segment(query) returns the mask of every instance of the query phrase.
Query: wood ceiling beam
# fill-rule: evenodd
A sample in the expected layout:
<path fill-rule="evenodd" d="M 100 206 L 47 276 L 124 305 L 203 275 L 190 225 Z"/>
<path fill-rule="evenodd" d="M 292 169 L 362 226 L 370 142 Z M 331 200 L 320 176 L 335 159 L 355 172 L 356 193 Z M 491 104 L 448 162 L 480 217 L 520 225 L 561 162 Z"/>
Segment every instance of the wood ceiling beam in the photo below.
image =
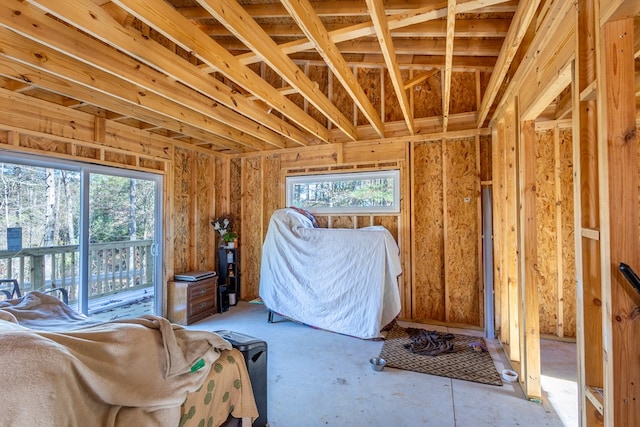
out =
<path fill-rule="evenodd" d="M 101 40 L 110 42 L 113 47 L 132 56 L 143 55 L 146 64 L 154 62 L 164 65 L 159 71 L 124 55 L 89 37 L 80 37 L 76 30 L 45 15 L 41 10 L 21 2 L 14 2 L 10 7 L 3 2 L 0 6 L 0 23 L 28 37 L 89 64 L 93 64 L 103 70 L 164 97 L 207 115 L 227 125 L 236 127 L 277 147 L 282 147 L 285 143 L 284 137 L 302 145 L 306 144 L 306 135 L 292 126 L 274 118 L 236 94 L 218 81 L 153 41 L 142 38 L 131 30 L 122 27 L 100 8 L 85 2 L 91 8 L 88 13 L 69 14 L 69 24 L 79 27 Z M 41 7 L 46 7 L 54 15 L 66 12 L 63 2 L 43 0 Z M 78 9 L 82 6 L 79 1 L 73 6 Z M 160 73 L 167 71 L 168 76 Z M 101 24 L 95 24 L 96 18 Z"/>
<path fill-rule="evenodd" d="M 482 127 L 492 105 L 495 99 L 514 58 L 539 5 L 540 0 L 529 0 L 520 2 L 502 46 L 496 64 L 492 73 L 480 106 L 477 126 Z"/>
<path fill-rule="evenodd" d="M 395 39 L 394 44 L 395 50 L 397 55 L 416 55 L 416 53 L 425 56 L 444 56 L 446 53 L 446 39 L 422 39 L 418 40 L 400 39 Z M 497 57 L 502 47 L 502 41 L 499 39 L 460 39 L 455 42 L 453 56 L 476 56 L 485 57 L 490 56 Z M 350 40 L 350 41 L 341 42 L 337 45 L 342 55 L 357 54 L 377 54 L 381 55 L 380 47 L 377 41 L 371 41 L 367 40 L 359 41 Z M 246 51 L 246 48 L 241 43 L 229 40 L 228 42 L 220 41 L 219 44 L 227 49 L 239 52 Z M 261 60 L 252 52 L 248 54 L 239 54 L 237 57 L 244 63 L 246 58 L 248 64 L 260 62 Z M 286 53 L 292 55 L 301 52 Z M 205 71 L 211 72 L 211 69 Z"/>
<path fill-rule="evenodd" d="M 290 120 L 318 139 L 328 143 L 329 131 L 308 115 L 292 101 L 283 95 L 249 68 L 239 62 L 237 58 L 232 55 L 162 0 L 113 0 L 119 5 L 145 23 L 159 32 L 182 48 L 190 52 L 201 60 L 261 99 Z"/>
<path fill-rule="evenodd" d="M 392 37 L 388 27 L 387 19 L 383 5 L 381 0 L 366 0 L 366 2 L 378 39 L 383 56 L 397 97 L 408 129 L 411 135 L 415 133 L 412 108 L 410 108 L 409 101 L 399 66 L 397 63 Z"/>
<path fill-rule="evenodd" d="M 506 36 L 511 19 L 458 19 L 456 23 L 456 38 L 477 38 L 481 37 L 502 38 Z M 391 31 L 391 35 L 396 38 L 401 37 L 431 38 L 446 37 L 446 21 L 440 20 L 434 20 L 396 29 Z M 283 37 L 303 37 L 304 33 L 297 25 L 293 25 L 273 24 L 275 25 L 262 25 L 262 29 L 272 38 Z M 197 24 L 200 29 L 212 37 L 229 37 L 233 34 L 222 25 L 216 24 Z M 344 27 L 344 24 L 328 24 L 324 26 L 331 33 Z"/>
<path fill-rule="evenodd" d="M 433 134 L 441 134 L 440 140 L 445 134 L 441 132 L 442 128 L 442 116 L 432 116 L 434 117 L 418 118 L 414 118 L 415 131 L 415 135 L 408 136 L 406 130 L 406 124 L 403 120 L 385 123 L 385 142 L 392 138 L 397 141 L 402 139 L 411 140 L 421 136 L 427 135 L 431 138 Z M 463 130 L 468 130 L 474 132 L 479 132 L 475 125 L 477 118 L 477 112 L 470 112 L 451 114 L 449 118 L 449 132 L 453 132 Z M 362 125 L 358 127 L 359 141 L 367 141 L 380 139 L 370 125 Z M 332 141 L 335 143 L 349 143 L 339 131 L 335 130 L 332 133 Z"/>
<path fill-rule="evenodd" d="M 341 0 L 338 8 L 335 1 L 319 2 L 310 2 L 317 15 L 321 17 L 330 17 L 343 16 L 347 17 L 356 16 L 368 17 L 368 8 L 360 1 L 349 1 Z M 289 18 L 289 15 L 284 7 L 278 3 L 272 4 L 258 4 L 254 5 L 248 4 L 243 6 L 248 13 L 256 19 L 275 18 Z M 385 8 L 389 15 L 406 13 L 424 6 L 431 2 L 428 0 L 388 0 L 384 2 Z M 515 12 L 518 2 L 516 1 L 504 1 L 499 3 L 495 3 L 479 8 L 478 13 L 504 13 Z M 208 19 L 209 15 L 205 9 L 201 7 L 196 6 L 194 7 L 182 7 L 177 9 L 181 14 L 190 19 Z"/>
<path fill-rule="evenodd" d="M 357 137 L 355 127 L 337 106 L 335 106 L 310 78 L 303 73 L 291 59 L 280 50 L 275 42 L 266 35 L 258 23 L 234 0 L 197 0 L 199 4 L 254 52 L 261 56 L 266 63 L 303 96 L 319 111 L 328 119 L 355 141 Z"/>
<path fill-rule="evenodd" d="M 35 85 L 42 88 L 81 100 L 90 104 L 99 106 L 142 121 L 159 124 L 164 128 L 177 132 L 189 133 L 195 138 L 212 142 L 222 147 L 241 153 L 247 151 L 242 145 L 201 129 L 195 128 L 180 121 L 166 117 L 162 117 L 157 113 L 139 108 L 133 110 L 129 104 L 118 98 L 97 94 L 93 88 L 80 85 L 68 80 L 44 72 L 34 67 L 19 63 L 0 54 L 0 75 L 17 80 L 27 79 Z"/>
<path fill-rule="evenodd" d="M 447 17 L 447 28 L 446 47 L 443 86 L 442 106 L 443 116 L 443 132 L 447 132 L 451 93 L 451 85 L 452 63 L 454 45 L 454 41 L 456 22 L 456 0 L 448 0 Z"/>
<path fill-rule="evenodd" d="M 359 83 L 352 70 L 346 62 L 337 46 L 331 39 L 327 31 L 307 0 L 280 0 L 292 17 L 303 31 L 308 39 L 312 41 L 314 47 L 323 58 L 334 75 L 340 82 L 364 116 L 373 127 L 380 137 L 384 137 L 384 126 L 379 113 L 374 107 Z"/>
<path fill-rule="evenodd" d="M 445 17 L 447 16 L 447 1 L 439 1 L 437 3 L 414 9 L 408 12 L 392 16 L 388 18 L 388 24 L 391 31 L 401 28 Z M 375 36 L 375 30 L 371 22 L 364 22 L 366 23 L 357 24 L 333 31 L 329 33 L 330 40 L 334 43 L 338 43 L 352 40 L 364 37 L 370 37 Z M 472 12 L 484 7 L 504 3 L 504 0 L 466 0 L 460 2 L 457 8 L 458 13 Z M 313 49 L 314 45 L 307 38 L 282 44 L 278 46 L 287 54 L 295 53 Z M 247 54 L 238 57 L 245 64 L 260 62 L 261 59 L 255 54 Z"/>

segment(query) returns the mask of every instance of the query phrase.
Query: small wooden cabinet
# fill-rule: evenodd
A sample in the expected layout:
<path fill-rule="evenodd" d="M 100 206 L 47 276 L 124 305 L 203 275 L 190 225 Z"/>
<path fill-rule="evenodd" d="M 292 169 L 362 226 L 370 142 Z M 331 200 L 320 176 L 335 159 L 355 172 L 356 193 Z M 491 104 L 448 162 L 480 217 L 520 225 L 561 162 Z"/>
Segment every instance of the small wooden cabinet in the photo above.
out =
<path fill-rule="evenodd" d="M 167 307 L 168 315 L 168 319 L 172 322 L 184 325 L 188 325 L 192 323 L 213 315 L 217 312 L 216 289 L 217 281 L 215 276 L 198 281 L 189 282 L 187 281 L 173 281 L 169 282 L 168 291 L 168 303 Z"/>

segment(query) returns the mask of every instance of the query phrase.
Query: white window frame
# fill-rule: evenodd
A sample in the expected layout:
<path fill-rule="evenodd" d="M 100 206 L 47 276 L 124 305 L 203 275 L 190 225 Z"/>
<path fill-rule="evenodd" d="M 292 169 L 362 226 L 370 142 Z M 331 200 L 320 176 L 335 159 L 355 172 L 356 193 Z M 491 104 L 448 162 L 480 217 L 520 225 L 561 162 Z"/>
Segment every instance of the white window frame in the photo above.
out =
<path fill-rule="evenodd" d="M 310 211 L 315 214 L 352 214 L 375 213 L 400 213 L 400 171 L 397 169 L 374 171 L 367 171 L 343 173 L 304 175 L 292 175 L 286 177 L 286 206 L 293 206 L 293 189 L 296 184 L 305 183 L 303 184 L 336 181 L 389 178 L 393 179 L 393 184 L 394 200 L 392 206 L 376 207 L 363 207 L 359 206 L 339 207 L 301 207 Z"/>

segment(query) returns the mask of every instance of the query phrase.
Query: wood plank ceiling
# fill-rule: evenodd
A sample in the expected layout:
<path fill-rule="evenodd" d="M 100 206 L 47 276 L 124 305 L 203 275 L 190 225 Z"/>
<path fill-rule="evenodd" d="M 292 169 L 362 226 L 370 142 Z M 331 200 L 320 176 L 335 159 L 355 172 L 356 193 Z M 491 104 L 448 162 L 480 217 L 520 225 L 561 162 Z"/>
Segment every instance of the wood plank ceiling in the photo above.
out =
<path fill-rule="evenodd" d="M 15 91 L 223 153 L 233 154 L 337 142 L 361 141 L 481 127 L 489 122 L 492 109 L 520 55 L 518 49 L 541 1 L 465 0 L 105 0 L 3 0 L 0 4 L 0 85 L 4 90 Z M 451 87 L 456 75 L 470 76 L 474 82 L 472 107 L 451 108 L 458 93 Z M 435 108 L 418 109 L 418 92 L 427 90 Z"/>

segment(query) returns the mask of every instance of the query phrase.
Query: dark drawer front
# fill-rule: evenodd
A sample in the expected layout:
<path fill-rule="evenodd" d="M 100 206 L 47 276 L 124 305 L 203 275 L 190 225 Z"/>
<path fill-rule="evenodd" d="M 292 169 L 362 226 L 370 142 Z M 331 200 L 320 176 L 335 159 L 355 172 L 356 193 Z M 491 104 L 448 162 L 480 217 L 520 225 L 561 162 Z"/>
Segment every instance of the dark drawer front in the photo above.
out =
<path fill-rule="evenodd" d="M 211 311 L 215 312 L 215 301 L 212 295 L 208 297 L 195 300 L 189 302 L 189 316 L 195 316 L 204 312 Z"/>
<path fill-rule="evenodd" d="M 202 283 L 195 285 L 189 287 L 188 294 L 188 300 L 191 302 L 209 296 L 213 297 L 215 293 L 215 284 L 213 280 L 207 280 Z"/>
<path fill-rule="evenodd" d="M 216 312 L 215 301 L 215 281 L 212 279 L 208 279 L 200 283 L 189 287 L 188 296 L 188 315 L 190 318 L 206 312 Z"/>

